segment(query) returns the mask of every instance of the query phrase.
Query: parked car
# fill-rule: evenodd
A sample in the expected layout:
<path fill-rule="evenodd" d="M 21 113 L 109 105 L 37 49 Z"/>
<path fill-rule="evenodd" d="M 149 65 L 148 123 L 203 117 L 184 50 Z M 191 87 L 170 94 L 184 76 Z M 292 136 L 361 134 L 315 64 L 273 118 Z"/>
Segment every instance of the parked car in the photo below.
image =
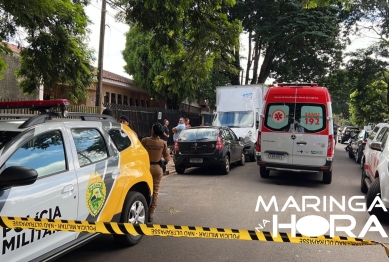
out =
<path fill-rule="evenodd" d="M 27 217 L 68 220 L 111 222 L 142 224 L 148 222 L 148 210 L 153 194 L 153 184 L 148 153 L 141 144 L 136 135 L 128 126 L 119 123 L 111 116 L 98 114 L 66 112 L 65 107 L 70 103 L 66 100 L 0 102 L 0 109 L 28 108 L 41 111 L 40 115 L 0 114 L 0 216 L 13 217 Z M 0 237 L 2 245 L 1 261 L 44 261 L 55 260 L 60 256 L 94 239 L 100 235 L 71 232 L 42 231 L 30 230 L 9 229 L 4 228 Z M 139 243 L 143 236 L 136 234 L 132 235 L 112 235 L 119 245 L 130 246 Z M 61 107 L 62 113 L 49 111 Z M 74 119 L 64 118 L 66 115 Z"/>
<path fill-rule="evenodd" d="M 355 140 L 351 142 L 351 147 L 349 151 L 349 157 L 355 159 L 356 163 L 360 163 L 362 158 L 366 143 L 371 131 L 362 130 L 357 136 Z"/>
<path fill-rule="evenodd" d="M 193 167 L 209 167 L 218 166 L 222 173 L 228 174 L 230 170 L 230 164 L 235 162 L 242 166 L 245 165 L 245 156 L 243 138 L 238 138 L 230 128 L 224 127 L 208 126 L 210 127 L 194 127 L 182 130 L 179 137 L 174 146 L 174 160 L 176 172 L 179 174 L 183 174 L 186 168 Z"/>
<path fill-rule="evenodd" d="M 352 126 L 345 126 L 341 134 L 338 139 L 338 142 L 342 144 L 345 142 L 347 142 L 349 140 L 351 133 L 351 132 L 358 133 L 360 132 L 360 129 L 358 127 Z"/>
<path fill-rule="evenodd" d="M 372 142 L 370 146 L 371 160 L 369 164 L 365 164 L 365 168 L 363 168 L 361 184 L 361 191 L 365 193 L 367 192 L 366 200 L 366 204 L 368 209 L 372 204 L 377 196 L 380 197 L 385 207 L 389 209 L 389 174 L 388 170 L 389 158 L 389 143 L 388 139 L 389 133 L 389 125 L 387 124 L 382 127 L 377 136 L 377 139 Z M 374 215 L 380 219 L 384 218 L 386 213 L 382 207 L 373 207 L 369 212 L 370 215 Z M 374 203 L 378 204 L 377 202 Z"/>

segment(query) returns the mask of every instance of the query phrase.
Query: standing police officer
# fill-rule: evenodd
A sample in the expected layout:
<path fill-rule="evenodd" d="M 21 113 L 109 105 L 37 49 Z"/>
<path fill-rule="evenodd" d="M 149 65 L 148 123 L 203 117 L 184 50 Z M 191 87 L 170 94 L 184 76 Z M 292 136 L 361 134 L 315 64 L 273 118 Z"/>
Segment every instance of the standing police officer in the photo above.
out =
<path fill-rule="evenodd" d="M 163 175 L 162 162 L 161 157 L 163 157 L 165 161 L 170 161 L 170 156 L 169 151 L 165 142 L 159 137 L 163 135 L 163 126 L 159 123 L 154 123 L 152 127 L 151 136 L 143 138 L 141 142 L 147 151 L 149 155 L 150 163 L 150 171 L 152 175 L 153 179 L 153 198 L 149 208 L 149 217 L 148 221 L 151 222 L 153 221 L 153 215 L 154 215 L 158 200 L 158 194 L 160 185 Z"/>

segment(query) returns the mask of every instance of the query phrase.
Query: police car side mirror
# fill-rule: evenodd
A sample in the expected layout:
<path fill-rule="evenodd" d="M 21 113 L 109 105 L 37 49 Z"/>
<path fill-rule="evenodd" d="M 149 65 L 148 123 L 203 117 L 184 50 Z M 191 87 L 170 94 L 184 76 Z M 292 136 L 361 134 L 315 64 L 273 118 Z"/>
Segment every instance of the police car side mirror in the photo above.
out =
<path fill-rule="evenodd" d="M 0 189 L 3 189 L 11 187 L 20 186 L 30 185 L 34 183 L 37 179 L 38 175 L 37 171 L 34 169 L 22 166 L 13 166 L 6 168 L 0 175 Z"/>
<path fill-rule="evenodd" d="M 371 142 L 370 148 L 377 151 L 382 151 L 381 144 L 381 142 L 373 142 L 372 144 Z"/>

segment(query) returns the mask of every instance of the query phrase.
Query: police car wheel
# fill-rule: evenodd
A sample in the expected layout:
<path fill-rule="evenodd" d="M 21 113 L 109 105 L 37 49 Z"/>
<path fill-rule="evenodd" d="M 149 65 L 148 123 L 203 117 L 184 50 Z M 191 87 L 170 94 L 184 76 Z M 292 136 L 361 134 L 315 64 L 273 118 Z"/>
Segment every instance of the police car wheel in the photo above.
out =
<path fill-rule="evenodd" d="M 376 196 L 380 197 L 380 179 L 378 176 L 373 182 L 369 188 L 367 194 L 366 198 L 366 202 L 367 208 L 371 208 L 370 207 L 374 200 Z M 382 207 L 373 207 L 371 211 L 368 211 L 370 215 L 374 215 L 379 219 L 383 219 L 385 215 L 385 213 Z"/>
<path fill-rule="evenodd" d="M 130 191 L 127 196 L 125 201 L 121 215 L 120 222 L 122 223 L 143 224 L 147 223 L 148 215 L 148 206 L 144 196 L 140 192 Z M 116 235 L 115 233 L 114 237 L 117 242 L 121 245 L 126 247 L 129 246 L 133 246 L 139 243 L 143 236 L 141 235 L 132 235 L 128 234 L 124 235 Z"/>

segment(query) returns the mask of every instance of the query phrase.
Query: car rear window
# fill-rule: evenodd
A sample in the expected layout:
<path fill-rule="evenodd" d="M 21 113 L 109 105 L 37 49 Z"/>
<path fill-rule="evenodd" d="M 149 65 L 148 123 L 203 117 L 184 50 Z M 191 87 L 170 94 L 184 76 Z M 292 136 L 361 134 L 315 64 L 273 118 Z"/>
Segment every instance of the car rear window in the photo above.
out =
<path fill-rule="evenodd" d="M 208 141 L 217 140 L 218 134 L 219 134 L 219 130 L 218 129 L 210 128 L 203 128 L 199 129 L 186 129 L 181 131 L 179 139 L 181 141 L 187 142 L 192 141 Z"/>
<path fill-rule="evenodd" d="M 320 104 L 304 103 L 272 103 L 267 105 L 265 119 L 264 123 L 266 127 L 273 131 L 296 132 L 300 132 L 313 133 L 323 131 L 326 127 L 326 113 L 325 106 Z"/>

